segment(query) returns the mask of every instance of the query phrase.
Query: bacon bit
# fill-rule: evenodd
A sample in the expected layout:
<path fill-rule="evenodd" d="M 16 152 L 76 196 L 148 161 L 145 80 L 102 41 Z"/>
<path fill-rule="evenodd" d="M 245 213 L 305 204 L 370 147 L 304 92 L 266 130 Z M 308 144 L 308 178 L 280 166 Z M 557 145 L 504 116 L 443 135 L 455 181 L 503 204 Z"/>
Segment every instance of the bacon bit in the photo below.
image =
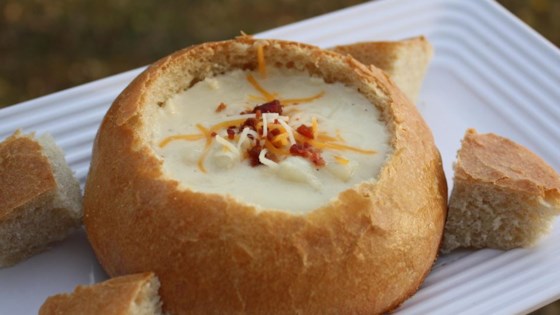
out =
<path fill-rule="evenodd" d="M 308 142 L 301 144 L 295 144 L 290 147 L 290 153 L 295 156 L 300 156 L 309 160 L 318 167 L 322 167 L 326 164 L 324 160 L 321 156 L 320 151 L 314 149 Z"/>
<path fill-rule="evenodd" d="M 256 109 L 259 107 L 257 105 L 253 111 L 253 113 L 257 114 L 256 115 L 256 119 L 258 120 L 261 119 L 262 115 L 262 111 L 260 109 Z"/>
<path fill-rule="evenodd" d="M 289 151 L 290 151 L 291 154 L 295 156 L 300 156 L 305 158 L 307 157 L 309 152 L 308 151 L 306 147 L 306 144 L 308 143 L 300 144 L 296 143 L 291 146 Z"/>
<path fill-rule="evenodd" d="M 275 99 L 271 101 L 257 106 L 253 109 L 253 113 L 256 113 L 258 118 L 259 116 L 258 112 L 265 113 L 277 113 L 282 116 L 282 107 L 281 102 Z"/>
<path fill-rule="evenodd" d="M 314 131 L 312 127 L 309 127 L 303 124 L 296 129 L 296 130 L 298 133 L 305 137 L 310 139 L 314 139 Z"/>
<path fill-rule="evenodd" d="M 254 167 L 260 165 L 261 163 L 259 159 L 259 156 L 262 149 L 262 148 L 259 142 L 257 144 L 253 146 L 249 149 L 247 150 L 247 154 L 249 159 L 250 165 Z"/>
<path fill-rule="evenodd" d="M 216 132 L 212 131 L 210 134 L 211 137 L 214 137 L 218 134 Z"/>
<path fill-rule="evenodd" d="M 257 120 L 254 118 L 248 118 L 241 124 L 238 130 L 240 132 L 242 132 L 245 127 L 247 127 L 251 129 L 256 131 Z"/>
<path fill-rule="evenodd" d="M 233 126 L 231 126 L 227 128 L 227 131 L 228 139 L 233 140 L 235 137 L 236 132 L 235 129 L 237 127 Z"/>
<path fill-rule="evenodd" d="M 322 157 L 321 156 L 319 152 L 313 151 L 315 152 L 312 152 L 310 157 L 310 161 L 318 167 L 322 167 L 326 165 L 326 163 Z"/>
<path fill-rule="evenodd" d="M 221 112 L 227 108 L 227 105 L 225 103 L 221 102 L 218 106 L 215 111 L 217 113 Z"/>

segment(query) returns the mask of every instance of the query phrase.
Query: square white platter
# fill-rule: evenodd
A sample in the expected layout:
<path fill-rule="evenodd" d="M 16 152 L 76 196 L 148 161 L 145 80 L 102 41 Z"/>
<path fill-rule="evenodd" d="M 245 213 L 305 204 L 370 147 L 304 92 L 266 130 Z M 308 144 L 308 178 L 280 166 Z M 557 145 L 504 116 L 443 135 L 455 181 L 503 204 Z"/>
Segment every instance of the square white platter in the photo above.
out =
<path fill-rule="evenodd" d="M 472 127 L 481 132 L 493 132 L 507 137 L 528 147 L 542 157 L 556 169 L 560 171 L 560 51 L 492 0 L 383 0 L 364 4 L 261 33 L 258 37 L 294 40 L 326 47 L 360 41 L 381 40 L 395 40 L 422 34 L 426 35 L 435 48 L 435 56 L 430 66 L 417 106 L 432 129 L 443 158 L 450 189 L 452 185 L 452 164 L 465 129 Z M 419 292 L 398 309 L 397 314 L 504 314 L 527 313 L 560 298 L 560 226 L 557 221 L 551 234 L 535 248 L 506 251 L 493 250 L 463 251 L 440 257 Z M 83 185 L 88 170 L 93 139 L 103 116 L 115 97 L 143 68 L 131 71 L 16 105 L 0 110 L 0 140 L 20 128 L 25 132 L 50 133 L 65 151 L 67 160 Z M 96 261 L 83 231 L 79 231 L 67 240 L 40 254 L 14 267 L 0 270 L 0 314 L 35 314 L 47 296 L 72 290 L 77 284 L 88 284 L 104 280 L 106 276 Z"/>

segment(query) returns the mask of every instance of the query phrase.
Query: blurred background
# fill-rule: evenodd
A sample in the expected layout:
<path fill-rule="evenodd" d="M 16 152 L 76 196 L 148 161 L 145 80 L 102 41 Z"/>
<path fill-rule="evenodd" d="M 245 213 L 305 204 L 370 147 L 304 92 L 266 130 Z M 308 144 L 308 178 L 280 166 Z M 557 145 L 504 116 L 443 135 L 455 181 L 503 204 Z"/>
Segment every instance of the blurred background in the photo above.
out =
<path fill-rule="evenodd" d="M 192 44 L 212 40 L 226 39 L 239 34 L 240 29 L 251 34 L 336 10 L 363 2 L 359 0 L 333 0 L 311 1 L 285 0 L 185 0 L 181 1 L 111 0 L 60 0 L 56 1 L 36 0 L 0 0 L 0 108 L 148 64 L 171 52 Z M 558 46 L 560 45 L 560 0 L 500 0 L 499 2 L 540 33 Z"/>
<path fill-rule="evenodd" d="M 285 0 L 185 0 L 181 1 L 107 0 L 60 0 L 56 1 L 38 0 L 1 0 L 0 5 L 0 108 L 148 64 L 174 51 L 194 43 L 231 38 L 242 30 L 249 34 L 255 33 L 347 7 L 364 2 L 359 0 L 333 0 L 311 1 Z M 560 47 L 560 0 L 498 0 L 501 4 L 556 45 Z M 534 313 L 541 315 L 560 314 L 560 307 L 555 303 Z"/>

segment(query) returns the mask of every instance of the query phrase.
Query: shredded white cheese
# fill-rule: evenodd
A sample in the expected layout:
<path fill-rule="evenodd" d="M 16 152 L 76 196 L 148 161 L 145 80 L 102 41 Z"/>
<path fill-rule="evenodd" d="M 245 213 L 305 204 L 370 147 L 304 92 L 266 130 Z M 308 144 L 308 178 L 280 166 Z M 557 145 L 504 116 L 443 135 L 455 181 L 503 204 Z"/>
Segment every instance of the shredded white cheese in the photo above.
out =
<path fill-rule="evenodd" d="M 263 114 L 262 116 L 263 128 L 263 137 L 267 137 L 268 130 L 268 126 L 267 117 L 268 115 Z"/>
<path fill-rule="evenodd" d="M 268 121 L 273 121 L 278 118 L 279 118 L 279 114 L 277 113 L 265 113 L 260 117 L 262 117 L 263 125 L 263 137 L 267 138 L 268 128 Z"/>
<path fill-rule="evenodd" d="M 282 126 L 288 134 L 288 138 L 290 142 L 291 145 L 295 144 L 296 142 L 293 134 L 292 129 L 280 116 L 278 120 L 278 121 Z"/>
<path fill-rule="evenodd" d="M 216 135 L 215 138 L 217 142 L 221 144 L 225 148 L 229 151 L 236 154 L 239 154 L 239 149 L 237 148 L 230 142 L 219 135 Z"/>
<path fill-rule="evenodd" d="M 251 141 L 248 135 L 252 135 L 255 140 L 258 136 L 258 134 L 253 130 L 248 127 L 245 127 L 242 131 L 242 133 L 240 134 L 237 146 L 237 149 L 240 150 L 246 141 Z"/>
<path fill-rule="evenodd" d="M 259 161 L 264 165 L 271 167 L 275 167 L 279 164 L 267 158 L 266 157 L 267 149 L 262 149 L 259 155 Z"/>

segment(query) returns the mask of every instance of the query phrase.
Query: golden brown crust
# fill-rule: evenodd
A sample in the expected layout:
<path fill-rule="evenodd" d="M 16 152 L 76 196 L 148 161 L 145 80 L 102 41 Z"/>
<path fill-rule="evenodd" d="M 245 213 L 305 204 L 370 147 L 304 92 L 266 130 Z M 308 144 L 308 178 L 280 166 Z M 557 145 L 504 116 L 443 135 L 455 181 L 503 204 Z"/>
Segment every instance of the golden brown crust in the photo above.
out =
<path fill-rule="evenodd" d="M 134 301 L 143 287 L 154 277 L 154 273 L 142 273 L 114 278 L 101 283 L 89 286 L 78 286 L 71 294 L 60 294 L 49 297 L 40 308 L 39 315 L 107 315 L 129 315 L 130 306 Z"/>
<path fill-rule="evenodd" d="M 378 41 L 362 42 L 346 45 L 340 45 L 332 48 L 333 51 L 344 54 L 348 54 L 357 60 L 367 65 L 373 65 L 387 72 L 389 72 L 395 69 L 395 61 L 399 56 L 398 54 L 400 49 L 405 48 L 412 49 L 412 47 L 417 48 L 425 54 L 431 56 L 432 52 L 432 47 L 424 36 L 420 36 L 398 41 Z"/>
<path fill-rule="evenodd" d="M 535 154 L 526 148 L 510 140 L 491 133 L 487 134 L 477 134 L 476 130 L 470 128 L 465 134 L 455 167 L 455 178 L 461 180 L 489 184 L 544 198 L 552 197 L 560 200 L 560 178 L 555 170 Z"/>
<path fill-rule="evenodd" d="M 31 138 L 23 135 L 18 131 L 0 144 L 0 201 L 0 222 L 10 219 L 12 216 L 17 215 L 21 207 L 35 201 L 50 192 L 54 192 L 57 188 L 52 169 L 47 157 L 42 153 L 42 149 L 38 142 Z"/>
<path fill-rule="evenodd" d="M 455 167 L 454 185 L 449 202 L 449 214 L 445 228 L 445 237 L 441 249 L 443 254 L 458 248 L 493 248 L 505 250 L 520 247 L 530 247 L 537 243 L 540 238 L 548 233 L 552 222 L 560 212 L 560 176 L 540 158 L 526 148 L 507 139 L 493 134 L 479 134 L 472 128 L 465 133 L 461 148 L 458 152 Z"/>
<path fill-rule="evenodd" d="M 397 41 L 360 42 L 352 44 L 333 47 L 332 50 L 338 53 L 351 55 L 355 59 L 368 66 L 373 66 L 385 71 L 410 100 L 416 101 L 418 95 L 429 63 L 433 55 L 433 48 L 427 39 L 423 36 L 420 36 Z"/>
<path fill-rule="evenodd" d="M 352 58 L 298 43 L 240 37 L 235 40 L 199 45 L 178 52 L 157 62 L 132 82 L 111 107 L 97 135 L 85 193 L 85 223 L 90 241 L 103 267 L 112 276 L 151 270 L 158 274 L 162 285 L 160 293 L 168 311 L 174 314 L 199 313 L 285 313 L 334 314 L 345 313 L 368 314 L 385 312 L 396 307 L 417 290 L 435 259 L 442 233 L 446 210 L 447 189 L 439 155 L 429 129 L 413 106 L 379 69 L 369 69 Z M 392 144 L 394 152 L 380 173 L 377 182 L 367 182 L 340 194 L 338 199 L 305 215 L 297 215 L 276 211 L 260 211 L 231 197 L 180 190 L 177 182 L 164 178 L 160 163 L 144 140 L 143 115 L 149 115 L 149 106 L 156 106 L 178 90 L 205 76 L 235 68 L 256 68 L 255 45 L 265 45 L 267 62 L 280 66 L 294 67 L 323 77 L 328 81 L 338 81 L 354 85 L 379 108 L 393 137 Z M 182 87 L 169 82 L 182 82 Z"/>

